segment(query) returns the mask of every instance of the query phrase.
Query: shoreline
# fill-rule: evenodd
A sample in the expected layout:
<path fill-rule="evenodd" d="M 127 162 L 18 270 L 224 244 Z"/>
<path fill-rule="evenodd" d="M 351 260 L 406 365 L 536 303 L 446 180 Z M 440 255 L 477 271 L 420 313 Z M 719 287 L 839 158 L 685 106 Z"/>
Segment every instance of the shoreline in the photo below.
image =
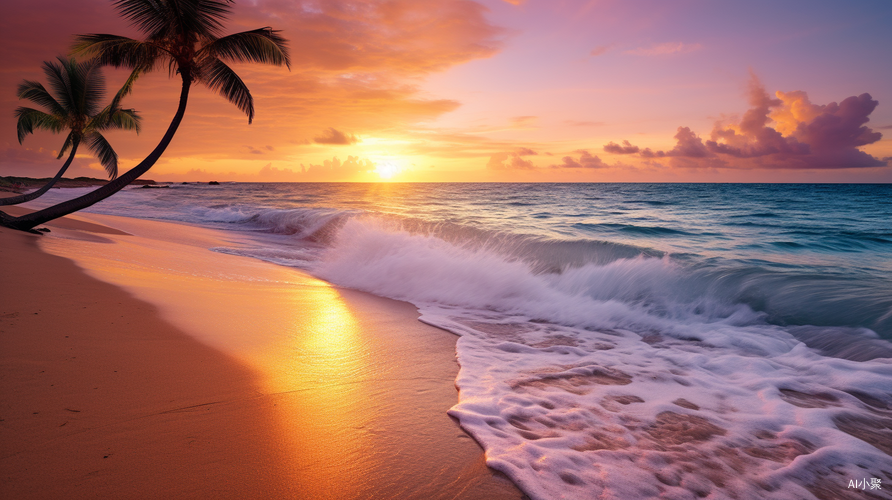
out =
<path fill-rule="evenodd" d="M 4 287 L 2 312 L 2 405 L 0 471 L 2 496 L 24 498 L 153 495 L 174 496 L 349 498 L 444 498 L 522 498 L 522 494 L 508 480 L 485 467 L 482 449 L 445 414 L 456 401 L 454 336 L 420 323 L 414 306 L 354 291 L 339 289 L 292 269 L 199 248 L 216 232 L 188 226 L 90 214 L 73 223 L 60 221 L 45 238 L 0 228 L 3 282 L 20 285 Z M 104 225 L 85 229 L 83 219 Z"/>

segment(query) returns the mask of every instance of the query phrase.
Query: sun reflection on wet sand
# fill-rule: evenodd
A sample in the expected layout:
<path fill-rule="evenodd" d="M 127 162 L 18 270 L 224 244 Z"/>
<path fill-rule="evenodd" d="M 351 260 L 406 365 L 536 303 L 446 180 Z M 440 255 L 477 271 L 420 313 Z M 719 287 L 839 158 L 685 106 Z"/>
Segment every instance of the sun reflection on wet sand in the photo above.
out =
<path fill-rule="evenodd" d="M 286 337 L 274 348 L 266 350 L 264 365 L 278 367 L 277 373 L 266 380 L 270 393 L 275 394 L 283 435 L 299 436 L 294 446 L 296 450 L 296 483 L 300 484 L 302 493 L 315 498 L 354 497 L 362 488 L 362 473 L 376 457 L 366 429 L 375 414 L 366 411 L 368 395 L 362 382 L 368 375 L 368 348 L 362 337 L 357 320 L 337 290 L 319 281 L 316 286 L 300 287 L 299 292 L 291 292 L 288 310 L 293 311 L 294 318 Z"/>

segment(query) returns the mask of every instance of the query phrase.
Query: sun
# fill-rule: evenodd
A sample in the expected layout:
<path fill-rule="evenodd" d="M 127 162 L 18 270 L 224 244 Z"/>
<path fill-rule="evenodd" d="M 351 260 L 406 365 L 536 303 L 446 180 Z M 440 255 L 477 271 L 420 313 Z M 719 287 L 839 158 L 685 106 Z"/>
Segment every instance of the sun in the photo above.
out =
<path fill-rule="evenodd" d="M 379 176 L 383 179 L 390 179 L 398 173 L 400 169 L 397 165 L 389 161 L 385 161 L 380 163 L 376 166 L 376 171 Z"/>

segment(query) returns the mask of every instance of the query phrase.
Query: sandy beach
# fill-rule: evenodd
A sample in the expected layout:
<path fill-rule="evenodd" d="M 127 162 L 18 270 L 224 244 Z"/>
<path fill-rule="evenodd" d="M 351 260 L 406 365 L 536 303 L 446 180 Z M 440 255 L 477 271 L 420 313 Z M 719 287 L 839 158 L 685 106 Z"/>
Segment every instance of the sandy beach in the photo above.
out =
<path fill-rule="evenodd" d="M 86 215 L 52 223 L 50 236 L 0 231 L 0 498 L 522 498 L 518 489 L 485 466 L 482 450 L 445 412 L 458 400 L 453 383 L 458 369 L 454 355 L 456 336 L 417 322 L 417 310 L 408 304 L 332 286 L 293 269 L 206 250 L 223 241 L 221 233 L 187 226 L 107 216 Z"/>

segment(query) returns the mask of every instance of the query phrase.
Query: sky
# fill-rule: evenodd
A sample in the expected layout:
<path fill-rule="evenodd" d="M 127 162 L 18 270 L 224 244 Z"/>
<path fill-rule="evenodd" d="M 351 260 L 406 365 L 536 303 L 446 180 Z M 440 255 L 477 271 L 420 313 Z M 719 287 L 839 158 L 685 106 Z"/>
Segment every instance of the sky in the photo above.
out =
<path fill-rule="evenodd" d="M 256 115 L 252 125 L 236 107 L 202 86 L 193 89 L 184 121 L 164 156 L 144 177 L 161 181 L 253 181 L 748 182 L 892 182 L 892 1 L 759 0 L 437 0 L 240 0 L 234 5 L 227 33 L 271 26 L 289 40 L 292 68 L 232 63 L 254 97 Z M 35 0 L 0 4 L 0 175 L 53 176 L 63 162 L 56 159 L 65 135 L 39 131 L 17 143 L 15 107 L 37 105 L 16 99 L 16 86 L 24 79 L 46 82 L 41 62 L 67 55 L 75 34 L 108 33 L 141 37 L 107 0 Z M 162 71 L 142 76 L 123 106 L 135 108 L 143 117 L 142 133 L 111 132 L 106 135 L 118 154 L 120 172 L 140 162 L 157 145 L 176 109 L 181 81 Z M 105 175 L 97 160 L 83 147 L 66 177 Z M 126 79 L 125 71 L 106 69 L 109 95 Z"/>

